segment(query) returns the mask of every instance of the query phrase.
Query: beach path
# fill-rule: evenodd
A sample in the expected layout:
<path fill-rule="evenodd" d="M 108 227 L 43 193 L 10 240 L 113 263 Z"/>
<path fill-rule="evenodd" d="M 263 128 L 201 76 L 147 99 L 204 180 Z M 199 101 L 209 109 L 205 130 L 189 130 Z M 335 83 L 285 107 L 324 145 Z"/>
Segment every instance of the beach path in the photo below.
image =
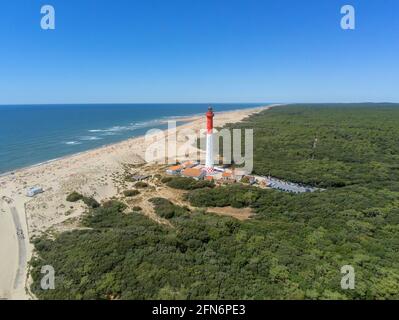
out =
<path fill-rule="evenodd" d="M 16 232 L 18 245 L 18 265 L 16 274 L 14 278 L 13 290 L 17 290 L 21 285 L 24 286 L 24 272 L 26 265 L 27 260 L 26 255 L 25 235 L 20 221 L 17 209 L 15 207 L 11 207 L 11 212 Z"/>
<path fill-rule="evenodd" d="M 25 285 L 27 265 L 29 240 L 28 241 L 26 226 L 24 207 L 16 205 L 13 200 L 5 201 L 3 198 L 0 202 L 0 277 L 0 299 L 26 299 Z"/>
<path fill-rule="evenodd" d="M 2 205 L 0 207 L 0 258 L 1 256 L 0 265 L 0 299 L 10 299 L 12 293 L 18 257 L 18 246 L 17 235 L 15 231 L 14 223 L 10 209 L 2 201 Z"/>

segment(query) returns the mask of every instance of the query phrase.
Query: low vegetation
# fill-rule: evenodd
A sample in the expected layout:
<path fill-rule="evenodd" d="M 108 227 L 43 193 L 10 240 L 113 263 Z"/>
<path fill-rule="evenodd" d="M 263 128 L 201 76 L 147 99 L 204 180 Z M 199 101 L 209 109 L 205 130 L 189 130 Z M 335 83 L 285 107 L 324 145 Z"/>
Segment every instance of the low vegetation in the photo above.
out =
<path fill-rule="evenodd" d="M 224 187 L 216 188 L 211 190 L 207 189 L 199 189 L 191 192 L 185 197 L 193 206 L 200 207 L 222 207 L 231 206 L 235 208 L 241 208 L 251 206 L 263 195 L 267 193 L 265 190 L 255 187 L 246 186 L 239 184 L 235 184 Z"/>
<path fill-rule="evenodd" d="M 191 178 L 183 177 L 168 177 L 168 179 L 164 179 L 163 181 L 167 186 L 175 189 L 186 190 L 190 190 L 206 188 L 213 188 L 216 184 L 212 181 L 200 180 L 196 180 Z"/>
<path fill-rule="evenodd" d="M 80 194 L 76 192 L 73 192 L 67 196 L 66 200 L 69 202 L 76 202 L 83 199 L 83 195 Z"/>
<path fill-rule="evenodd" d="M 80 200 L 81 200 L 90 208 L 96 208 L 100 206 L 100 204 L 92 197 L 88 197 L 80 194 L 76 192 L 73 192 L 67 196 L 66 200 L 69 202 L 76 202 Z"/>
<path fill-rule="evenodd" d="M 127 190 L 123 191 L 124 196 L 127 197 L 132 197 L 137 195 L 141 193 L 137 190 L 133 190 L 135 189 L 131 190 Z"/>
<path fill-rule="evenodd" d="M 150 202 L 154 205 L 154 209 L 157 214 L 161 217 L 163 218 L 170 219 L 174 217 L 177 217 L 186 215 L 190 212 L 187 208 L 183 208 L 175 205 L 167 199 L 161 198 L 157 197 L 159 198 L 154 198 L 150 199 Z"/>
<path fill-rule="evenodd" d="M 164 177 L 162 177 L 161 180 L 162 183 L 166 183 L 170 182 L 173 178 L 174 177 L 166 176 Z"/>
<path fill-rule="evenodd" d="M 147 188 L 149 186 L 148 183 L 141 181 L 140 181 L 136 183 L 135 186 L 137 188 Z"/>
<path fill-rule="evenodd" d="M 82 199 L 85 204 L 90 208 L 96 208 L 100 206 L 100 204 L 92 197 L 83 197 L 83 199 Z"/>
<path fill-rule="evenodd" d="M 239 181 L 242 183 L 246 184 L 250 184 L 250 182 L 251 182 L 249 177 L 245 176 Z"/>

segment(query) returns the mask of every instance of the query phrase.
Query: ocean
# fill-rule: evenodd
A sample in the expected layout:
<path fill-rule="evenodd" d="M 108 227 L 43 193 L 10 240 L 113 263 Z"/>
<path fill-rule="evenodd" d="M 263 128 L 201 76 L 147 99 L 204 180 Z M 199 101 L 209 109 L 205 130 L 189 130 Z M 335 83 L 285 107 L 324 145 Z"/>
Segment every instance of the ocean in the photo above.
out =
<path fill-rule="evenodd" d="M 24 167 L 48 161 L 102 146 L 114 143 L 145 134 L 148 129 L 155 128 L 166 129 L 165 121 L 169 118 L 190 116 L 205 113 L 209 104 L 97 104 L 77 105 L 30 105 L 0 106 L 0 174 Z M 265 104 L 244 103 L 246 104 L 212 104 L 216 112 L 257 107 Z"/>

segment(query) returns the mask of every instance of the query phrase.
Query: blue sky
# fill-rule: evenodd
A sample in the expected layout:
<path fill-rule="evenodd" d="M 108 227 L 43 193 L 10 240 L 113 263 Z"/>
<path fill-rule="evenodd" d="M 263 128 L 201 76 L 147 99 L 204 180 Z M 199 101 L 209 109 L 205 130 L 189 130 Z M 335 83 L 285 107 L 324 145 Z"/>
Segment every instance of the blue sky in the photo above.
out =
<path fill-rule="evenodd" d="M 399 101 L 399 0 L 349 0 L 345 1 L 329 0 L 145 0 L 62 0 L 13 0 L 0 2 L 0 104 L 49 103 L 113 103 L 146 102 L 296 102 Z M 340 7 L 350 3 L 356 8 L 356 31 L 345 31 L 340 28 Z M 40 28 L 40 7 L 45 4 L 52 4 L 56 11 L 56 30 L 45 31 Z"/>

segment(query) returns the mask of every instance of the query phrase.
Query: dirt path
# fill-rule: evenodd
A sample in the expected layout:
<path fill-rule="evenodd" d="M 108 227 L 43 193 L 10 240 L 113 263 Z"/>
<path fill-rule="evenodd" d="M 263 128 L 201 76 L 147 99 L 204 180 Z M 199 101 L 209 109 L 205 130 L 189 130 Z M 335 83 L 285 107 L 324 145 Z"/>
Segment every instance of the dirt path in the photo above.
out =
<path fill-rule="evenodd" d="M 208 207 L 208 212 L 223 216 L 228 216 L 232 217 L 241 221 L 244 221 L 249 219 L 254 215 L 251 208 L 239 208 L 241 209 L 230 207 Z"/>
<path fill-rule="evenodd" d="M 25 290 L 27 271 L 27 263 L 31 253 L 31 245 L 29 241 L 28 232 L 25 214 L 24 206 L 22 201 L 14 201 L 13 199 L 3 196 L 0 201 L 0 290 L 0 299 L 30 299 Z"/>
<path fill-rule="evenodd" d="M 17 259 L 18 243 L 14 225 L 11 213 L 9 209 L 5 203 L 1 201 L 0 206 L 0 258 L 1 256 L 0 265 L 0 299 L 11 299 L 12 295 L 13 287 L 13 282 L 15 275 L 15 271 L 17 267 Z"/>

